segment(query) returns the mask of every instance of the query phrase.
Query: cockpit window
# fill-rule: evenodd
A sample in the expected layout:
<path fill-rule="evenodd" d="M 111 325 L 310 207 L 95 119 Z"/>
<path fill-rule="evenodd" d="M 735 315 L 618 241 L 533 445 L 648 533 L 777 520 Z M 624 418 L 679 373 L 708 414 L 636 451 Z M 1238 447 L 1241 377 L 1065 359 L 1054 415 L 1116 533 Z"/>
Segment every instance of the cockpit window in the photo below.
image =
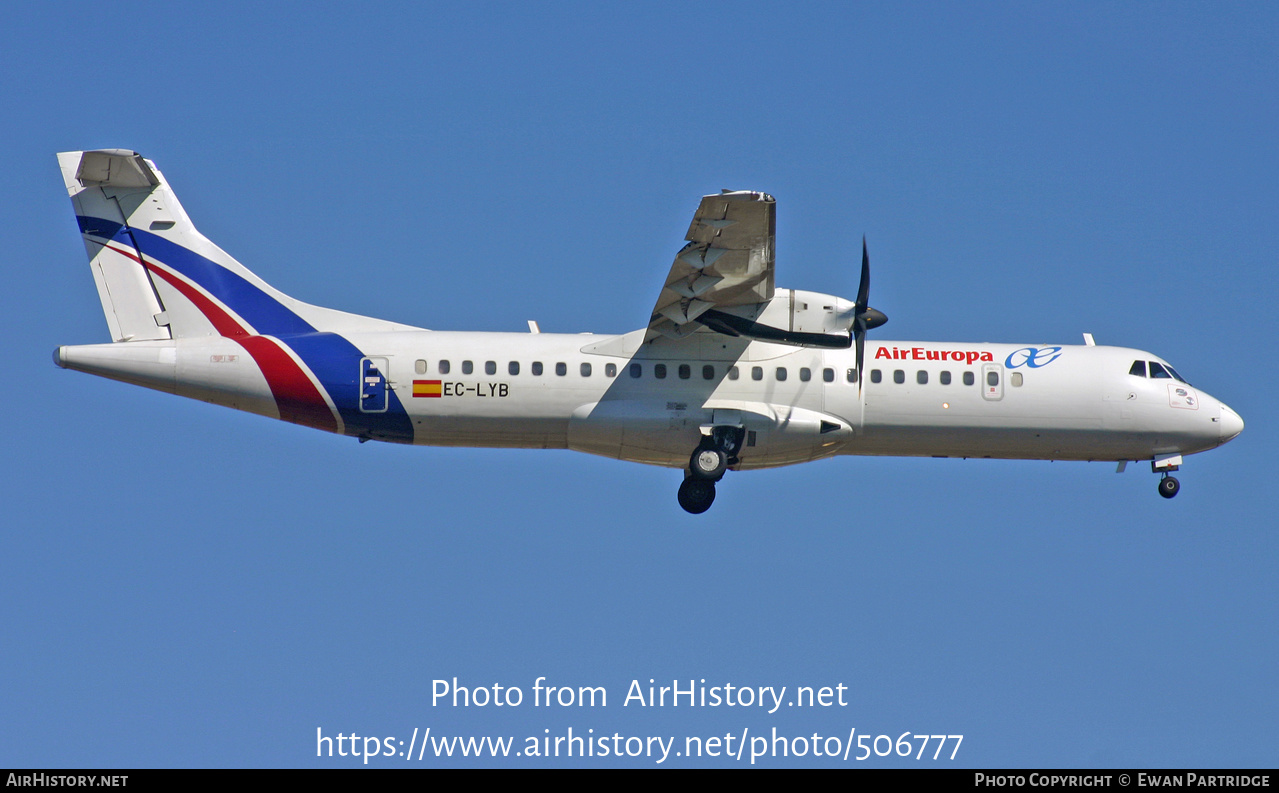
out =
<path fill-rule="evenodd" d="M 1134 361 L 1128 373 L 1133 376 L 1147 377 L 1147 364 L 1149 367 L 1149 377 L 1157 379 L 1174 379 L 1183 383 L 1189 383 L 1172 366 L 1152 361 Z"/>

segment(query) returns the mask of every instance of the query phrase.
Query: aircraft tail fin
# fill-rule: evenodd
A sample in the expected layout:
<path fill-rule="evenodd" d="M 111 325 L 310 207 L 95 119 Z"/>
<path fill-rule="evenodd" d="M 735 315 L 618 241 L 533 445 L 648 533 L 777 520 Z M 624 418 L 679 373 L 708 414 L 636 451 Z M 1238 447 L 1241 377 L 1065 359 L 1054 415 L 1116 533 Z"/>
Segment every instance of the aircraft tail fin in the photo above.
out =
<path fill-rule="evenodd" d="M 135 153 L 122 150 L 59 153 L 59 163 L 76 212 L 90 260 L 90 265 L 110 330 L 114 341 L 170 339 L 172 334 L 158 293 L 140 262 L 139 245 L 132 237 L 129 218 L 145 204 L 162 182 L 146 161 Z M 155 223 L 149 221 L 141 226 L 147 228 Z"/>
<path fill-rule="evenodd" d="M 201 234 L 189 218 L 156 164 L 127 149 L 64 152 L 57 155 L 66 187 L 73 203 L 113 341 L 160 340 L 197 336 L 280 336 L 324 331 L 397 330 L 408 326 L 305 304 L 274 289 Z"/>

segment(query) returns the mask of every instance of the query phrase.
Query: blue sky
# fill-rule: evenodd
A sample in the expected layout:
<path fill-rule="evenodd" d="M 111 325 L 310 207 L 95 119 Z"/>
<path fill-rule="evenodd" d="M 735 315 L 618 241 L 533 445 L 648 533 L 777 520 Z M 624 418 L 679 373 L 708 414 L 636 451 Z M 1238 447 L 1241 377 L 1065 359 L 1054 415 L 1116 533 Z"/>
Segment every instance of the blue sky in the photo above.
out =
<path fill-rule="evenodd" d="M 486 736 L 554 735 L 691 736 L 964 734 L 956 760 L 766 758 L 759 766 L 1275 766 L 1279 544 L 1272 470 L 1276 259 L 1279 19 L 1266 3 L 428 5 L 123 3 L 106 10 L 69 2 L 11 8 L 0 42 L 9 222 L 6 369 L 5 551 L 0 557 L 0 766 L 351 766 L 360 758 L 315 758 L 315 734 Z M 130 147 L 157 161 L 201 231 L 275 286 L 306 301 L 434 328 L 621 332 L 643 325 L 700 195 L 724 188 L 766 190 L 778 198 L 778 285 L 854 295 L 859 238 L 870 240 L 873 303 L 891 318 L 877 339 L 1077 343 L 1086 330 L 1105 343 L 1151 350 L 1244 415 L 1246 432 L 1225 448 L 1187 459 L 1178 498 L 1163 501 L 1143 464 L 1116 476 L 1112 464 L 849 458 L 727 477 L 709 514 L 689 517 L 674 502 L 679 473 L 565 452 L 405 448 L 346 439 L 54 368 L 54 347 L 109 340 L 54 154 L 57 150 Z M 847 705 L 823 709 L 623 707 L 631 680 L 743 686 L 847 686 Z M 432 680 L 457 678 L 466 686 L 520 686 L 526 704 L 507 709 L 432 705 Z M 608 707 L 532 707 L 537 677 L 553 685 L 605 687 Z M 368 765 L 654 765 L 653 758 L 409 761 L 395 756 Z M 664 765 L 747 765 L 722 758 L 670 758 Z"/>

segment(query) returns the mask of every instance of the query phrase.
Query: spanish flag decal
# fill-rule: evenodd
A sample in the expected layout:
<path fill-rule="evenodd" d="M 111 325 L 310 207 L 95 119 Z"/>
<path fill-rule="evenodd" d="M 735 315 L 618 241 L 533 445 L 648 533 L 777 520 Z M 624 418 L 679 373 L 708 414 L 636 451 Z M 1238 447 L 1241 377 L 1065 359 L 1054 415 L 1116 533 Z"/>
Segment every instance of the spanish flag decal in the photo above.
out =
<path fill-rule="evenodd" d="M 413 380 L 413 397 L 430 397 L 439 398 L 442 394 L 441 380 Z"/>

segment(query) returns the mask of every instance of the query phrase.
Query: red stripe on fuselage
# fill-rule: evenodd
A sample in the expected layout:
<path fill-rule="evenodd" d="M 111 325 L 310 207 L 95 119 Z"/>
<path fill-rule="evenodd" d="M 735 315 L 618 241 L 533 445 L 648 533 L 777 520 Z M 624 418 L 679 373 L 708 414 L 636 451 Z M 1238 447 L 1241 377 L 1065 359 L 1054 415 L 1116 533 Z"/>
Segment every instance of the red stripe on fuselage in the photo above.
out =
<path fill-rule="evenodd" d="M 332 432 L 338 432 L 337 419 L 317 387 L 299 365 L 283 348 L 282 343 L 268 337 L 254 335 L 224 309 L 189 284 L 163 268 L 154 267 L 128 251 L 112 246 L 107 247 L 140 263 L 148 272 L 159 276 L 192 302 L 208 319 L 220 335 L 234 340 L 248 352 L 260 368 L 270 387 L 282 420 Z"/>
<path fill-rule="evenodd" d="M 333 413 L 311 380 L 295 361 L 276 340 L 261 336 L 245 336 L 234 339 L 244 347 L 255 360 L 266 377 L 282 419 L 288 421 L 332 432 L 338 432 L 338 425 Z"/>

